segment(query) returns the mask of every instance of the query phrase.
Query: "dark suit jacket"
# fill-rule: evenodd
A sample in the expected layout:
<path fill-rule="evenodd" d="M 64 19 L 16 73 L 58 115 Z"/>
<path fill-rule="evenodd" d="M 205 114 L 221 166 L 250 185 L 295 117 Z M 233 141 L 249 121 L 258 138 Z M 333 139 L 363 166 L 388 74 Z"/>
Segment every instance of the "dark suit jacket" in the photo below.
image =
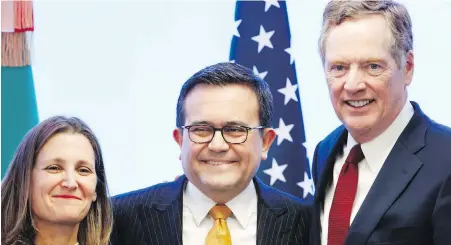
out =
<path fill-rule="evenodd" d="M 415 102 L 411 102 L 415 111 L 413 116 L 395 144 L 352 223 L 349 229 L 345 245 L 383 244 L 404 245 L 451 245 L 451 129 L 436 123 L 427 117 Z M 320 230 L 319 215 L 324 203 L 325 192 L 333 179 L 333 168 L 337 154 L 342 154 L 342 150 L 347 138 L 347 130 L 342 126 L 334 131 L 316 146 L 313 164 L 313 175 L 316 187 L 314 228 Z M 320 244 L 320 238 L 318 232 L 313 238 L 314 244 Z"/>
<path fill-rule="evenodd" d="M 187 182 L 186 176 L 182 176 L 176 182 L 162 183 L 154 186 L 113 197 L 114 213 L 114 224 L 112 239 L 112 245 L 118 245 L 128 244 L 135 245 L 182 245 L 182 205 L 183 189 Z M 301 205 L 298 199 L 288 194 L 279 191 L 262 183 L 258 178 L 253 178 L 258 197 L 257 226 L 257 245 L 281 245 L 292 244 L 305 245 L 309 244 L 309 239 L 311 216 L 311 209 Z"/>

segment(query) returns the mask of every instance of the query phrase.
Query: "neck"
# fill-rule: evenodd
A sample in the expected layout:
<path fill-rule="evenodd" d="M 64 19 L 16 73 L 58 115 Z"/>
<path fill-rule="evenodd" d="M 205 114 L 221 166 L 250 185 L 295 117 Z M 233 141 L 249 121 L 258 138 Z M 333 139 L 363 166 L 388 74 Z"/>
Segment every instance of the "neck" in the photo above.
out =
<path fill-rule="evenodd" d="M 79 224 L 61 224 L 38 222 L 36 224 L 38 230 L 36 236 L 34 245 L 57 245 L 55 244 L 62 245 L 75 245 L 78 241 L 78 232 Z"/>
<path fill-rule="evenodd" d="M 219 193 L 215 192 L 217 193 L 206 193 L 204 194 L 210 198 L 210 199 L 219 204 L 225 204 L 237 196 L 240 193 L 227 193 L 225 192 Z"/>

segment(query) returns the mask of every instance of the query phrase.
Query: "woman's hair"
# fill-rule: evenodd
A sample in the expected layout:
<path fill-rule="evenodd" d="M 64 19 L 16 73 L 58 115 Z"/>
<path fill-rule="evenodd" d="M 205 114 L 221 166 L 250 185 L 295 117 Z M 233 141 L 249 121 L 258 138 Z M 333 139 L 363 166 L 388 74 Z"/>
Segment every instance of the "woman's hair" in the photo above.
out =
<path fill-rule="evenodd" d="M 31 211 L 30 197 L 31 177 L 38 153 L 50 138 L 56 134 L 62 133 L 83 134 L 90 142 L 95 154 L 95 169 L 97 177 L 96 192 L 97 196 L 97 200 L 93 202 L 87 215 L 80 223 L 78 234 L 78 240 L 81 245 L 108 245 L 113 221 L 111 204 L 108 195 L 108 190 L 101 149 L 98 141 L 90 128 L 80 119 L 73 117 L 54 116 L 40 123 L 31 129 L 25 136 L 18 147 L 10 164 L 7 172 L 1 185 L 1 206 L 2 210 L 1 223 L 1 245 L 33 244 L 35 237 L 38 232 L 33 222 L 33 217 Z"/>

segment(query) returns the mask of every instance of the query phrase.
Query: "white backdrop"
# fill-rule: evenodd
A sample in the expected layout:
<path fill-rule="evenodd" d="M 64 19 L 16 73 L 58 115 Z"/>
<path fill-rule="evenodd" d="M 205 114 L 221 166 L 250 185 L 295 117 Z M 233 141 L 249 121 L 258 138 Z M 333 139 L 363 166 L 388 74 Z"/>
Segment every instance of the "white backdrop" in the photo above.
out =
<path fill-rule="evenodd" d="M 234 1 L 102 1 L 35 1 L 34 74 L 40 120 L 58 114 L 78 116 L 87 122 L 98 136 L 102 146 L 111 194 L 116 194 L 172 179 L 183 171 L 178 158 L 179 150 L 172 138 L 172 131 L 175 125 L 175 106 L 181 84 L 196 71 L 208 65 L 227 60 L 234 26 Z M 416 68 L 413 83 L 409 90 L 410 99 L 419 102 L 423 110 L 436 121 L 451 126 L 451 81 L 449 73 L 451 69 L 451 2 L 446 0 L 440 1 L 405 1 L 413 20 Z M 326 1 L 300 0 L 288 0 L 288 7 L 292 36 L 292 46 L 295 55 L 309 156 L 313 155 L 314 145 L 339 124 L 331 106 L 316 45 L 321 23 L 322 11 Z"/>

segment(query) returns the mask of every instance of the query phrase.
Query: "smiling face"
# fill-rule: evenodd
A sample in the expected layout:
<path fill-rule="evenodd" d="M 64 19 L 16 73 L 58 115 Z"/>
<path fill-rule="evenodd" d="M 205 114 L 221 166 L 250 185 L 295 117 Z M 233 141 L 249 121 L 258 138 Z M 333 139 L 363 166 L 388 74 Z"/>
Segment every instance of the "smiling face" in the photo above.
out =
<path fill-rule="evenodd" d="M 384 17 L 380 15 L 369 15 L 356 19 L 346 20 L 341 24 L 331 29 L 325 45 L 325 69 L 331 101 L 338 117 L 356 140 L 360 143 L 364 143 L 376 137 L 388 128 L 398 115 L 407 99 L 407 92 L 406 88 L 411 82 L 414 64 L 412 51 L 408 52 L 400 68 L 397 65 L 395 60 L 392 56 L 390 46 L 392 39 L 388 25 Z"/>
<path fill-rule="evenodd" d="M 95 169 L 95 155 L 92 147 L 88 139 L 84 136 L 80 134 L 68 133 L 58 133 L 51 137 L 42 148 L 38 154 L 34 168 L 32 172 L 30 201 L 33 218 L 38 225 L 46 223 L 57 224 L 77 224 L 85 218 L 92 204 L 96 199 L 96 187 L 97 179 Z"/>
<path fill-rule="evenodd" d="M 237 194 L 247 186 L 255 174 L 262 159 L 266 159 L 268 150 L 275 136 L 274 130 L 267 128 L 261 133 L 257 130 L 250 130 L 246 142 L 239 144 L 231 144 L 224 141 L 220 131 L 216 132 L 211 142 L 202 144 L 194 143 L 190 140 L 188 130 L 176 129 L 174 133 L 174 138 L 181 148 L 181 159 L 184 172 L 188 178 L 198 189 L 207 194 L 227 192 Z M 234 84 L 224 86 L 198 85 L 187 95 L 184 103 L 185 125 L 209 125 L 219 128 L 229 125 L 237 125 L 251 127 L 260 126 L 259 117 L 259 106 L 256 94 L 248 86 Z"/>

